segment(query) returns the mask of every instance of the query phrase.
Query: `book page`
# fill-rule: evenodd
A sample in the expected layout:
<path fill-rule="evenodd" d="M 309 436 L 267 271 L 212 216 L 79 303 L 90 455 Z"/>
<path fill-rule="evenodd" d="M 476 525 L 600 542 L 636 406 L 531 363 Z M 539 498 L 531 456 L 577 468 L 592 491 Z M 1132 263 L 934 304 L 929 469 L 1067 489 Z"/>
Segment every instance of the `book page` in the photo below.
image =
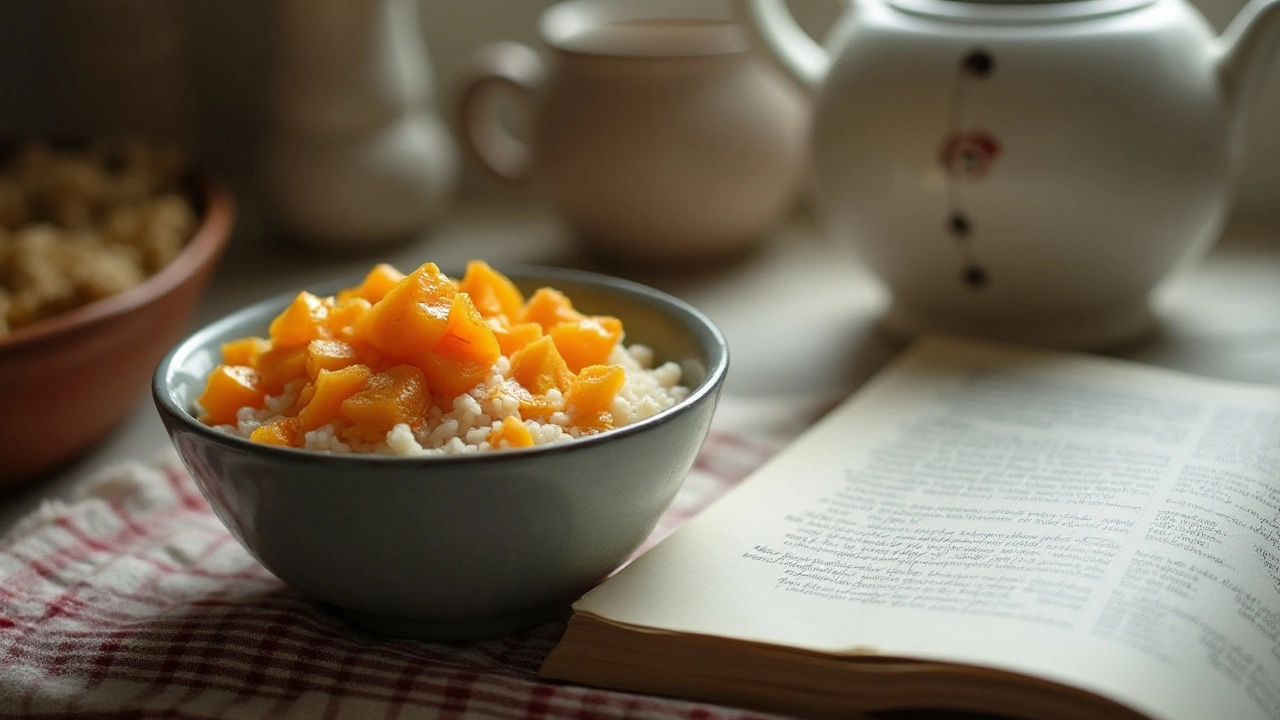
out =
<path fill-rule="evenodd" d="M 1276 720 L 1280 708 L 1280 390 L 1221 382 L 1094 356 L 1021 350 L 947 339 L 922 340 L 865 388 L 729 495 L 578 602 L 574 609 L 622 623 L 841 653 L 864 653 L 967 663 L 1021 672 L 1097 692 L 1155 718 L 1174 720 Z"/>

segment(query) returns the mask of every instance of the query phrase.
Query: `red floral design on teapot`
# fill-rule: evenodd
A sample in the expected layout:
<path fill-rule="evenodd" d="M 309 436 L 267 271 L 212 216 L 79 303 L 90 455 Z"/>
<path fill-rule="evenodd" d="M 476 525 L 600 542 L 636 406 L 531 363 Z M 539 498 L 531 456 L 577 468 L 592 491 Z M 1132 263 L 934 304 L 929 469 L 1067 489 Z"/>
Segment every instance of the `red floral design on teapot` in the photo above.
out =
<path fill-rule="evenodd" d="M 949 134 L 944 142 L 940 155 L 941 162 L 951 175 L 958 178 L 970 180 L 978 180 L 985 176 L 1000 153 L 1002 145 L 993 134 L 983 130 L 969 130 Z"/>

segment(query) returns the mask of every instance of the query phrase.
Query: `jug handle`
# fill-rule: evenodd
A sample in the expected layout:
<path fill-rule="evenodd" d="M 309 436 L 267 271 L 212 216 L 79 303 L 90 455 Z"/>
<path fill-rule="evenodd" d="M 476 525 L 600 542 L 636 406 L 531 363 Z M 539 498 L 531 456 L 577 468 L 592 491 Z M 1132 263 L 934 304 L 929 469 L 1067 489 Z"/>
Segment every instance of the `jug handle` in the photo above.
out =
<path fill-rule="evenodd" d="M 510 182 L 526 181 L 532 171 L 532 153 L 528 145 L 519 139 L 501 122 L 493 104 L 498 92 L 513 92 L 527 112 L 532 113 L 532 105 L 546 78 L 546 68 L 538 53 L 526 45 L 515 42 L 499 42 L 480 47 L 469 59 L 460 74 L 456 119 L 462 147 L 473 162 L 497 179 Z"/>
<path fill-rule="evenodd" d="M 784 0 L 740 0 L 740 7 L 745 7 L 748 25 L 780 65 L 804 88 L 811 93 L 815 92 L 824 81 L 831 62 L 831 57 L 827 50 L 800 27 L 791 13 Z M 853 11 L 853 5 L 849 2 L 846 12 Z"/>

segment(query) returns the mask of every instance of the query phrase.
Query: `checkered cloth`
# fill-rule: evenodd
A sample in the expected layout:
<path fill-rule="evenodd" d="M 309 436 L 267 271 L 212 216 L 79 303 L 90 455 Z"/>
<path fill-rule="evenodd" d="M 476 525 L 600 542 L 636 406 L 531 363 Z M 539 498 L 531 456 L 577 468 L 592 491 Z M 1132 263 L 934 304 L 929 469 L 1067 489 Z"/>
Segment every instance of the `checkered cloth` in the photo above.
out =
<path fill-rule="evenodd" d="M 730 708 L 538 681 L 536 670 L 563 630 L 563 618 L 508 637 L 451 646 L 362 634 L 319 609 L 263 569 L 227 533 L 175 459 L 156 464 L 131 464 L 111 469 L 81 486 L 70 503 L 49 502 L 0 540 L 0 717 L 341 718 L 490 717 L 495 718 L 740 718 L 765 716 Z M 803 399 L 787 403 L 725 398 L 693 471 L 646 546 L 651 545 L 708 504 L 779 449 L 816 416 L 821 405 Z"/>

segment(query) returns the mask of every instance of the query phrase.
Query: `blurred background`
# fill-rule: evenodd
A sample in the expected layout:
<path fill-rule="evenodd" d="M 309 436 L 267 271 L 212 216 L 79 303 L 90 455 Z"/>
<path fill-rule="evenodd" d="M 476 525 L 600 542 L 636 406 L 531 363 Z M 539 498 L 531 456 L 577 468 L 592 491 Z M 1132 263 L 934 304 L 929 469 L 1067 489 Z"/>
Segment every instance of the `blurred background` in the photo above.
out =
<path fill-rule="evenodd" d="M 268 73 L 273 47 L 273 3 L 258 0 L 7 0 L 0 4 L 0 132 L 8 135 L 54 131 L 74 134 L 117 122 L 112 109 L 121 105 L 102 93 L 127 88 L 127 101 L 135 107 L 149 107 L 158 134 L 172 133 L 191 143 L 198 164 L 232 186 L 241 197 L 257 195 L 269 100 Z M 470 51 L 491 40 L 519 40 L 537 46 L 537 18 L 552 0 L 421 0 L 421 30 L 433 69 L 436 102 L 443 117 L 450 120 L 458 71 Z M 1237 216 L 1267 220 L 1280 219 L 1280 73 L 1275 73 L 1255 112 L 1248 135 L 1248 147 L 1236 204 Z M 843 8 L 844 0 L 795 0 L 790 4 L 801 23 L 819 37 Z M 1194 0 L 1219 31 L 1243 4 L 1243 0 Z M 510 192 L 480 177 L 473 167 L 467 167 L 461 184 L 463 196 Z"/>

